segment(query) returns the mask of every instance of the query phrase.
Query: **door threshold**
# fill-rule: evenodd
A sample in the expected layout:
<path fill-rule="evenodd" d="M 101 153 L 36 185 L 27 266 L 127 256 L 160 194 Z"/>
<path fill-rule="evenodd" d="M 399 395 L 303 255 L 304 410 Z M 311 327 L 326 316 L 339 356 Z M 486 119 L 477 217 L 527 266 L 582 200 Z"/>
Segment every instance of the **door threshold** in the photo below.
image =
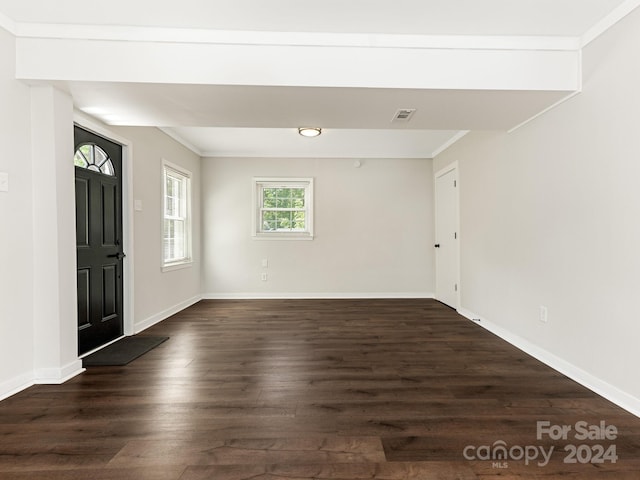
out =
<path fill-rule="evenodd" d="M 125 337 L 127 335 L 121 335 L 121 336 L 105 344 L 94 349 L 79 356 L 78 359 L 83 359 L 83 358 L 96 352 L 116 342 Z"/>

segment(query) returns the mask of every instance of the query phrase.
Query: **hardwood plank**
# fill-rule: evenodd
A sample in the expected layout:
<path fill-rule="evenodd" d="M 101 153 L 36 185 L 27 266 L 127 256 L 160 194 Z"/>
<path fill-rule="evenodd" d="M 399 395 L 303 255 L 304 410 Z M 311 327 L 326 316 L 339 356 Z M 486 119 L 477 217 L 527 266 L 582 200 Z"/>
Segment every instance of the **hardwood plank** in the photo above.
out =
<path fill-rule="evenodd" d="M 461 480 L 476 480 L 476 476 L 470 468 L 453 463 L 440 462 L 436 463 L 388 463 L 343 464 L 291 465 L 244 465 L 196 467 L 188 467 L 181 480 L 307 480 L 311 479 L 320 480 L 448 480 L 454 479 Z"/>
<path fill-rule="evenodd" d="M 281 463 L 285 464 L 300 463 L 371 463 L 384 462 L 385 458 L 380 439 L 373 437 L 335 437 L 322 438 L 309 437 L 278 439 L 247 439 L 216 441 L 130 441 L 110 463 L 111 466 L 172 465 L 260 465 Z"/>
<path fill-rule="evenodd" d="M 185 472 L 185 467 L 164 467 L 157 467 L 136 468 L 114 469 L 105 468 L 97 469 L 94 468 L 66 470 L 43 470 L 35 473 L 31 471 L 15 472 L 3 472 L 1 476 L 2 480 L 32 480 L 36 479 L 57 480 L 170 480 L 180 480 Z"/>

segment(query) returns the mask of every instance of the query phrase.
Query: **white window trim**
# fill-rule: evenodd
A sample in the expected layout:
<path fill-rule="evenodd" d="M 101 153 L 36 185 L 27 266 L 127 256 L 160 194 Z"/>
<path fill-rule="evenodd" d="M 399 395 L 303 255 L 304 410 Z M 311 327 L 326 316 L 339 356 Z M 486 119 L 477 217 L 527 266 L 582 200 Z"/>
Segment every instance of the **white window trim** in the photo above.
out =
<path fill-rule="evenodd" d="M 283 177 L 254 177 L 252 180 L 252 221 L 251 234 L 253 239 L 258 240 L 313 240 L 314 236 L 314 220 L 313 216 L 314 204 L 313 206 L 314 199 L 313 186 L 314 182 L 312 177 L 304 178 L 299 177 L 295 178 Z M 307 231 L 303 232 L 264 232 L 259 229 L 260 217 L 261 199 L 259 193 L 263 185 L 276 186 L 280 183 L 286 188 L 299 187 L 305 188 L 306 223 Z"/>
<path fill-rule="evenodd" d="M 161 179 L 162 185 L 161 190 L 162 194 L 161 209 L 161 233 L 160 237 L 161 249 L 161 271 L 165 272 L 192 267 L 193 263 L 192 246 L 192 189 L 191 187 L 192 173 L 184 168 L 180 166 L 163 159 L 162 162 L 162 170 Z M 171 170 L 187 178 L 186 218 L 185 227 L 185 234 L 186 240 L 185 249 L 186 257 L 177 261 L 166 262 L 164 256 L 164 233 L 165 211 L 166 189 L 166 174 L 167 170 Z"/>

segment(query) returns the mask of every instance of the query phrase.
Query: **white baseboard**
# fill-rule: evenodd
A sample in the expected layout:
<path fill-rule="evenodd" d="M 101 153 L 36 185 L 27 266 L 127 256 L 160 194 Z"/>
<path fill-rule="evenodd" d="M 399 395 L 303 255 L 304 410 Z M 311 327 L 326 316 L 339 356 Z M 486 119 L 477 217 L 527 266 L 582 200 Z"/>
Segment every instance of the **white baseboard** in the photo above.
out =
<path fill-rule="evenodd" d="M 506 329 L 487 320 L 463 308 L 459 308 L 458 313 L 506 341 L 514 346 L 601 396 L 612 402 L 636 416 L 640 417 L 640 399 L 635 397 L 604 381 L 584 370 L 527 340 L 514 334 Z"/>
<path fill-rule="evenodd" d="M 4 382 L 0 383 L 0 401 L 10 397 L 34 385 L 34 377 L 32 372 L 26 374 L 20 375 Z"/>
<path fill-rule="evenodd" d="M 60 368 L 52 368 L 36 369 L 34 373 L 34 384 L 61 384 L 81 373 L 85 371 L 83 367 L 82 360 L 78 359 Z"/>
<path fill-rule="evenodd" d="M 10 397 L 36 384 L 61 384 L 81 373 L 85 371 L 80 360 L 76 360 L 63 367 L 59 368 L 53 368 L 37 369 L 32 372 L 21 375 L 7 381 L 0 383 L 0 401 Z"/>
<path fill-rule="evenodd" d="M 328 292 L 316 293 L 306 292 L 284 293 L 266 293 L 244 292 L 242 293 L 208 293 L 202 295 L 202 299 L 213 300 L 228 300 L 277 299 L 433 299 L 436 294 L 427 292 L 367 292 L 345 293 Z"/>
<path fill-rule="evenodd" d="M 141 321 L 134 324 L 134 334 L 137 334 L 164 320 L 177 313 L 191 306 L 201 300 L 204 297 L 198 294 L 190 299 L 175 305 Z"/>

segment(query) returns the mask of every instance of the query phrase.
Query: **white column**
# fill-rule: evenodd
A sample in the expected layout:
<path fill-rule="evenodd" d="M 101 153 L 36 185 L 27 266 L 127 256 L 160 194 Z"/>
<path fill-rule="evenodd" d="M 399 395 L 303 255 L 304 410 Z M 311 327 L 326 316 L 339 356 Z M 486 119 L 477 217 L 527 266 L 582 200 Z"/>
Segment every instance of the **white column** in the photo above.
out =
<path fill-rule="evenodd" d="M 73 161 L 73 105 L 70 96 L 52 87 L 32 87 L 31 101 L 32 135 L 31 144 L 33 171 L 34 273 L 34 310 L 35 350 L 34 367 L 36 383 L 60 383 L 82 371 L 82 364 L 77 355 L 76 259 L 75 246 L 75 179 Z"/>

